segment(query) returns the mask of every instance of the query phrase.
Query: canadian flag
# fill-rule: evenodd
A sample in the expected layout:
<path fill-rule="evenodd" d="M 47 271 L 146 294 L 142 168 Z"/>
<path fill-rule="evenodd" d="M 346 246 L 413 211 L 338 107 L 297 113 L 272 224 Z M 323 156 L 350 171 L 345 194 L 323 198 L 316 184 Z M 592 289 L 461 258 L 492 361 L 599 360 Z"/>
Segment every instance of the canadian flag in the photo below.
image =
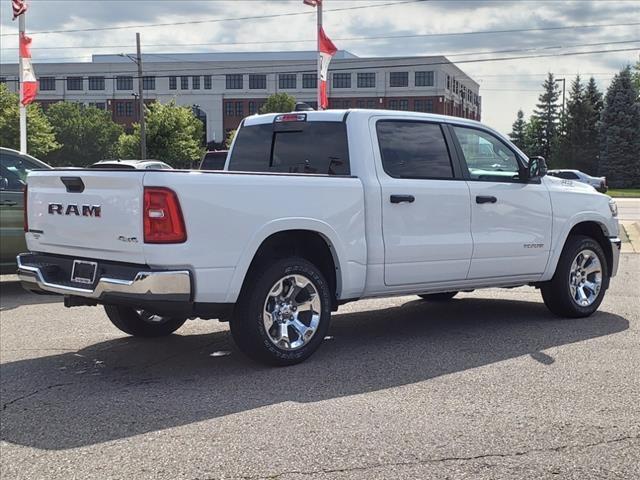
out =
<path fill-rule="evenodd" d="M 20 34 L 19 46 L 21 62 L 22 94 L 21 103 L 26 106 L 35 100 L 38 88 L 38 83 L 36 79 L 31 60 L 30 46 L 32 39 L 23 33 Z"/>
<path fill-rule="evenodd" d="M 326 35 L 322 27 L 320 27 L 318 32 L 320 63 L 320 108 L 325 109 L 328 107 L 328 103 L 326 86 L 327 82 L 329 64 L 333 56 L 337 51 L 337 49 L 330 39 Z"/>

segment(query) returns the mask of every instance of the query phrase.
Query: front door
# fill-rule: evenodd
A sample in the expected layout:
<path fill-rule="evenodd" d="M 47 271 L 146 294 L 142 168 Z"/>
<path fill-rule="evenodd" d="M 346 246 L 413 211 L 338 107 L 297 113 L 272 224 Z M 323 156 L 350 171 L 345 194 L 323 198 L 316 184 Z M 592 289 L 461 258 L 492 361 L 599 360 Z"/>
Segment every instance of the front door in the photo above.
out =
<path fill-rule="evenodd" d="M 551 245 L 552 212 L 549 192 L 541 182 L 534 183 L 522 181 L 524 165 L 518 161 L 517 154 L 503 141 L 492 133 L 481 129 L 453 126 L 452 130 L 457 141 L 459 154 L 463 157 L 468 169 L 468 185 L 470 190 L 471 228 L 474 244 L 474 250 L 468 278 L 475 279 L 516 276 L 534 278 L 545 271 Z"/>
<path fill-rule="evenodd" d="M 443 129 L 438 123 L 410 120 L 380 119 L 372 126 L 374 135 L 378 141 L 380 157 L 377 161 L 378 177 L 381 185 L 382 203 L 382 221 L 385 259 L 384 280 L 386 285 L 416 285 L 461 280 L 465 280 L 470 264 L 472 249 L 469 190 L 465 181 L 456 177 Z"/>

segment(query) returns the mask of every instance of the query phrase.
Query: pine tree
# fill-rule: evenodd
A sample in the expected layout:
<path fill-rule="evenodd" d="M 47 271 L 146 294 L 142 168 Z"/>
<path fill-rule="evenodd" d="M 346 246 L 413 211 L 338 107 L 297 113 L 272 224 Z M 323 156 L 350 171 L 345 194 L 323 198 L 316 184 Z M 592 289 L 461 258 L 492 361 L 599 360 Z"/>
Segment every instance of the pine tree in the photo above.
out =
<path fill-rule="evenodd" d="M 510 138 L 516 146 L 522 150 L 525 150 L 526 146 L 526 129 L 527 125 L 524 119 L 524 112 L 520 109 L 517 114 L 517 120 L 513 123 L 512 127 L 512 131 L 509 135 Z"/>
<path fill-rule="evenodd" d="M 591 77 L 585 89 L 585 114 L 586 112 L 585 125 L 586 137 L 584 141 L 583 158 L 583 171 L 591 175 L 597 175 L 600 149 L 599 134 L 599 125 L 600 117 L 603 107 L 603 97 L 597 86 L 595 79 Z"/>
<path fill-rule="evenodd" d="M 539 156 L 543 156 L 543 140 L 542 136 L 543 132 L 540 119 L 536 116 L 532 115 L 529 121 L 526 125 L 525 132 L 525 153 L 530 157 Z"/>
<path fill-rule="evenodd" d="M 638 102 L 638 93 L 632 81 L 631 67 L 627 66 L 615 76 L 607 91 L 601 118 L 601 129 L 600 174 L 606 176 L 610 186 L 618 188 L 640 187 L 640 102 Z"/>
<path fill-rule="evenodd" d="M 587 122 L 588 112 L 590 105 L 585 95 L 585 90 L 579 75 L 572 82 L 564 120 L 564 134 L 561 138 L 560 143 L 560 157 L 558 162 L 567 167 L 574 168 L 584 171 L 589 167 L 588 163 L 585 159 L 585 145 L 587 137 Z"/>
<path fill-rule="evenodd" d="M 552 158 L 552 153 L 556 147 L 558 138 L 559 110 L 558 100 L 560 95 L 558 87 L 553 74 L 549 73 L 547 78 L 543 84 L 544 91 L 539 97 L 534 114 L 539 120 L 537 128 L 541 129 L 535 136 L 541 139 L 541 155 L 545 157 L 549 165 L 552 165 L 555 159 Z"/>

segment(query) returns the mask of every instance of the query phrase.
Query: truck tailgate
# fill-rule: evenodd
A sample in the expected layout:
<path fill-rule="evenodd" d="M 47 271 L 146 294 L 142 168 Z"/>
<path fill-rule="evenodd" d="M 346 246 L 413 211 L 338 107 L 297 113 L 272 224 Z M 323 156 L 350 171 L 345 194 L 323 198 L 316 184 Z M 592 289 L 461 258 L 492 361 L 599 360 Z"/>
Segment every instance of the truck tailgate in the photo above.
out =
<path fill-rule="evenodd" d="M 132 170 L 118 171 L 70 169 L 32 172 L 28 178 L 27 210 L 29 230 L 26 235 L 28 247 L 30 251 L 144 264 L 142 211 L 143 205 L 143 179 L 145 172 Z"/>

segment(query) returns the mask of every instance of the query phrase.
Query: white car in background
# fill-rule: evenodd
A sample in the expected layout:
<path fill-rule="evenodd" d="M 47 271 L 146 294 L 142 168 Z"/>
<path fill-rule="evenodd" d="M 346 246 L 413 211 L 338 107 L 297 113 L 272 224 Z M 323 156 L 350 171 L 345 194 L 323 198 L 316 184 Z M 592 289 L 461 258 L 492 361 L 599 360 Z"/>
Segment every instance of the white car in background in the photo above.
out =
<path fill-rule="evenodd" d="M 118 168 L 129 169 L 164 170 L 174 168 L 164 162 L 156 160 L 103 160 L 89 166 L 92 168 L 117 169 Z"/>
<path fill-rule="evenodd" d="M 600 192 L 603 193 L 607 192 L 608 188 L 606 180 L 606 177 L 594 177 L 578 170 L 560 169 L 554 169 L 547 172 L 548 175 L 567 180 L 573 180 L 590 185 Z"/>

